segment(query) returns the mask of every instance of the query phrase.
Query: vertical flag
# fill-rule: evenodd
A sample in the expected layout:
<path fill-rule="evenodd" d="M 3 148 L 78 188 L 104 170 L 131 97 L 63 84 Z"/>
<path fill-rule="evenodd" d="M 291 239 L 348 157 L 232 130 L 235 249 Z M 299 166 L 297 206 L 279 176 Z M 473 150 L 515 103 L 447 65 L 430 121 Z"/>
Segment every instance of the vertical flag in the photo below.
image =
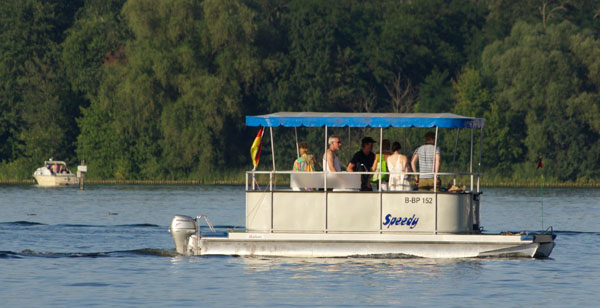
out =
<path fill-rule="evenodd" d="M 258 165 L 260 157 L 262 146 L 262 138 L 264 131 L 264 127 L 261 127 L 251 147 L 250 152 L 253 164 L 253 167 L 255 170 Z"/>

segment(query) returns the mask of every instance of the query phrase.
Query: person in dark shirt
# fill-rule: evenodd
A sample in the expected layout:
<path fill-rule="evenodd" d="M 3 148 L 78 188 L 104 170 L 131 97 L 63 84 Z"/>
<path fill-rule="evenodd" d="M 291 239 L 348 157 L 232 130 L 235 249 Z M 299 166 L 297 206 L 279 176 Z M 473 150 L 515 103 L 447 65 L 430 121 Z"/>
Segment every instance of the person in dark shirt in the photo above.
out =
<path fill-rule="evenodd" d="M 362 139 L 362 149 L 355 153 L 353 157 L 349 163 L 346 170 L 348 172 L 361 171 L 369 171 L 371 170 L 375 160 L 375 155 L 372 151 L 373 145 L 376 141 L 370 137 L 366 137 Z M 371 175 L 366 175 L 361 175 L 361 191 L 372 191 L 370 180 Z"/>

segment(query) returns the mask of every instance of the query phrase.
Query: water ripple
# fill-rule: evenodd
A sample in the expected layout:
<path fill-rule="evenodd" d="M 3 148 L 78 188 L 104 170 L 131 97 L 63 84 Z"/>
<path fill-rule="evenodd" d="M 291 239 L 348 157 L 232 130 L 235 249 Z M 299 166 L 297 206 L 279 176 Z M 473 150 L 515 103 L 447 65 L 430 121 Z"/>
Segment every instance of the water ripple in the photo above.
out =
<path fill-rule="evenodd" d="M 23 221 L 15 221 L 11 222 L 0 222 L 0 225 L 17 226 L 28 226 L 41 225 L 45 225 L 47 224 L 37 222 Z"/>

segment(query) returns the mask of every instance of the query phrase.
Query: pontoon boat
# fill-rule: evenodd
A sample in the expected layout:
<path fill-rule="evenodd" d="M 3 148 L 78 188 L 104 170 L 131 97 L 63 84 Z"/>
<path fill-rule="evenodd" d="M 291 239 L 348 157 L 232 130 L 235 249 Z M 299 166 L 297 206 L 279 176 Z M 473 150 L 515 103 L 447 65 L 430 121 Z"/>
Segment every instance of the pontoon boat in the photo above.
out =
<path fill-rule="evenodd" d="M 375 174 L 371 172 L 310 172 L 276 171 L 274 155 L 272 171 L 246 171 L 246 223 L 244 231 L 216 232 L 206 216 L 191 217 L 179 215 L 174 217 L 169 229 L 173 237 L 177 252 L 184 255 L 217 255 L 307 257 L 398 257 L 411 256 L 432 258 L 499 257 L 548 257 L 553 249 L 555 236 L 552 232 L 529 233 L 521 232 L 490 234 L 482 231 L 480 219 L 480 170 L 473 171 L 473 137 L 476 130 L 479 134 L 479 163 L 481 159 L 481 141 L 485 119 L 448 114 L 345 113 L 295 113 L 289 112 L 246 117 L 246 125 L 270 128 L 272 153 L 274 153 L 273 138 L 273 127 L 324 127 L 326 148 L 329 127 L 366 127 L 379 128 L 381 145 L 384 128 L 402 127 L 406 128 L 415 127 L 435 129 L 437 143 L 438 128 L 452 129 L 461 130 L 470 132 L 471 144 L 469 170 L 464 172 L 433 172 L 434 178 L 464 176 L 469 182 L 464 190 L 442 191 L 434 184 L 434 191 L 384 191 L 381 184 L 376 191 L 360 192 L 360 174 Z M 280 187 L 274 184 L 275 175 L 290 176 L 290 187 Z M 269 184 L 261 190 L 254 179 L 260 175 L 269 177 Z M 200 228 L 203 223 L 209 227 Z M 382 172 L 377 172 L 380 180 Z"/>

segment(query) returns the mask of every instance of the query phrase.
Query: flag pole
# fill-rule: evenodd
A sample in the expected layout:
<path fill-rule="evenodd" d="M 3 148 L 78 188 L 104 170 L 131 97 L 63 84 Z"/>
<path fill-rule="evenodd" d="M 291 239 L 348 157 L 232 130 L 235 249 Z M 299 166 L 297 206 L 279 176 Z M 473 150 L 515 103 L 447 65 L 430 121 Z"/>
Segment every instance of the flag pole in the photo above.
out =
<path fill-rule="evenodd" d="M 257 185 L 255 173 L 257 165 L 253 163 L 252 176 L 252 190 L 254 191 L 256 189 L 256 185 Z"/>

